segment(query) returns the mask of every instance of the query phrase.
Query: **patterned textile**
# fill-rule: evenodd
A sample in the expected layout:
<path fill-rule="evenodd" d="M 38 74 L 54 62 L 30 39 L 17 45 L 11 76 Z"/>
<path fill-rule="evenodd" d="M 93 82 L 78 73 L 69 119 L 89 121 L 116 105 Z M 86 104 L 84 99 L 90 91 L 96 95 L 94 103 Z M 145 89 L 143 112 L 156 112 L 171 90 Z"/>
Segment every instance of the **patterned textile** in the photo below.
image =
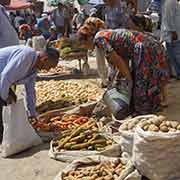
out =
<path fill-rule="evenodd" d="M 93 17 L 89 17 L 84 23 L 84 25 L 78 30 L 77 35 L 80 36 L 82 35 L 88 37 L 86 38 L 93 37 L 96 33 L 97 32 L 102 28 L 105 28 L 104 22 L 98 18 Z"/>
<path fill-rule="evenodd" d="M 107 30 L 101 31 L 96 34 L 95 41 L 95 45 L 100 48 L 104 50 L 106 56 L 108 57 L 113 50 L 127 60 L 131 60 L 132 64 L 133 82 L 134 85 L 133 90 L 133 107 L 135 112 L 139 114 L 144 114 L 156 112 L 160 110 L 160 104 L 161 100 L 160 93 L 160 85 L 161 81 L 167 81 L 169 76 L 168 73 L 168 69 L 166 64 L 166 60 L 163 48 L 159 42 L 155 40 L 152 36 L 135 31 L 131 31 L 126 29 L 118 29 L 116 30 Z"/>

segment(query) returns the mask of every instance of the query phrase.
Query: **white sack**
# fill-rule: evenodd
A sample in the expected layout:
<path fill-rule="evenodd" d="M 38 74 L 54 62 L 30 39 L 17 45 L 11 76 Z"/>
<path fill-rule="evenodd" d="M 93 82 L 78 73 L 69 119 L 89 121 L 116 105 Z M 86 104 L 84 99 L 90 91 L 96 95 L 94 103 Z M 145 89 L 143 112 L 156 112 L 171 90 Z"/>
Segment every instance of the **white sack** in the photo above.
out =
<path fill-rule="evenodd" d="M 4 129 L 2 147 L 2 157 L 7 157 L 14 154 L 22 151 L 26 149 L 39 144 L 42 143 L 41 139 L 40 138 L 30 124 L 28 120 L 25 108 L 23 99 L 17 101 L 17 103 L 10 105 L 7 106 L 3 108 L 3 123 Z"/>
<path fill-rule="evenodd" d="M 180 180 L 180 133 L 176 133 L 170 132 L 172 133 L 148 132 L 146 132 L 138 126 L 136 129 L 134 137 L 133 153 L 133 157 L 132 160 L 135 166 L 139 171 L 141 174 L 152 180 Z"/>
<path fill-rule="evenodd" d="M 124 125 L 122 124 L 119 129 L 119 132 L 121 137 L 119 143 L 121 146 L 122 152 L 126 152 L 129 159 L 130 158 L 132 157 L 133 146 L 134 140 L 134 130 L 123 130 L 120 128 Z M 125 122 L 131 123 L 135 123 L 139 122 L 138 123 L 147 118 L 155 118 L 158 116 L 151 114 L 153 115 L 149 114 L 151 115 L 145 115 L 134 117 L 135 118 L 125 120 Z"/>

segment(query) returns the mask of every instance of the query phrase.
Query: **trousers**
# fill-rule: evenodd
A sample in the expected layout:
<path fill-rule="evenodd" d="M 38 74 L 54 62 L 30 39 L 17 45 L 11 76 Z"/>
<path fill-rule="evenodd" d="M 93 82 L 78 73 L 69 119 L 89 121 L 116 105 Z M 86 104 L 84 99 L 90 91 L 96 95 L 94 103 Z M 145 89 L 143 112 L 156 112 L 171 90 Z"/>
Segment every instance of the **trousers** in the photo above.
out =
<path fill-rule="evenodd" d="M 169 61 L 168 64 L 170 68 L 170 74 L 172 74 L 172 70 L 171 66 L 173 66 L 175 70 L 177 78 L 180 78 L 180 55 L 178 56 L 179 53 L 178 53 L 180 49 L 180 42 L 176 42 L 174 43 L 166 43 L 166 46 L 168 55 L 169 59 L 168 57 Z"/>

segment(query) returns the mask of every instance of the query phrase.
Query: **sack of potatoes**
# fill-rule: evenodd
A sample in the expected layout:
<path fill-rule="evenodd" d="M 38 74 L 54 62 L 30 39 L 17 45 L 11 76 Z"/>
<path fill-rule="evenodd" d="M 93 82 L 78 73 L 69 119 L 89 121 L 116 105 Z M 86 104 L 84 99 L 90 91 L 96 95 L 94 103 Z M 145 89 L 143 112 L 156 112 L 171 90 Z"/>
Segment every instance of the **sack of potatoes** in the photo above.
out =
<path fill-rule="evenodd" d="M 136 127 L 134 135 L 133 148 L 133 154 L 131 159 L 136 168 L 140 171 L 142 175 L 143 175 L 149 179 L 154 180 L 171 180 L 180 179 L 180 162 L 179 164 L 180 156 L 180 122 L 170 120 L 164 116 L 160 115 L 155 118 L 148 120 L 143 121 Z"/>
<path fill-rule="evenodd" d="M 151 121 L 157 117 L 156 115 L 146 115 L 144 116 L 138 116 L 131 119 L 125 120 L 123 124 L 120 126 L 119 131 L 121 137 L 120 140 L 119 144 L 120 144 L 124 155 L 128 158 L 130 158 L 132 156 L 132 152 L 134 139 L 134 135 L 135 129 L 137 126 L 139 124 L 144 121 Z"/>
<path fill-rule="evenodd" d="M 180 132 L 180 122 L 176 121 L 169 120 L 164 116 L 161 115 L 156 117 L 155 118 L 143 121 L 138 125 L 145 131 L 160 132 L 165 133 L 176 132 Z"/>

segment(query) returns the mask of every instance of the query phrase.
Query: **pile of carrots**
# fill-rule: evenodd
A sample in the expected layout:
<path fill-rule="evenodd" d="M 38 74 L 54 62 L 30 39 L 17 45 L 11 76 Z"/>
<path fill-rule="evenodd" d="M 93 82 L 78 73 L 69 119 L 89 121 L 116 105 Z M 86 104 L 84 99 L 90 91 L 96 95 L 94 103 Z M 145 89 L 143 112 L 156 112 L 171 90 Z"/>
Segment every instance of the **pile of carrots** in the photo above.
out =
<path fill-rule="evenodd" d="M 61 116 L 57 116 L 48 120 L 39 121 L 37 120 L 32 121 L 32 127 L 38 131 L 47 132 L 62 131 L 64 130 L 73 128 L 81 125 L 84 124 L 90 120 L 90 118 L 88 117 L 76 115 L 66 115 L 62 117 Z"/>

